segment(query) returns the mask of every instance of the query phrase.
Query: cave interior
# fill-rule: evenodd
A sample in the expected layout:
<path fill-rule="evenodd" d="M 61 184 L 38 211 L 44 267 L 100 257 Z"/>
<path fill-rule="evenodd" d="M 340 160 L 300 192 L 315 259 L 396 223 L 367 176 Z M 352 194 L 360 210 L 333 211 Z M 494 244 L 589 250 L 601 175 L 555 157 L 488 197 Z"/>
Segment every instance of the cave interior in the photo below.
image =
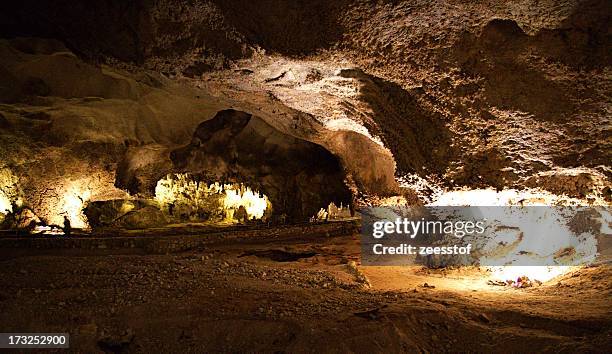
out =
<path fill-rule="evenodd" d="M 612 345 L 612 247 L 611 87 L 612 3 L 604 0 L 535 1 L 386 1 L 196 0 L 120 1 L 26 0 L 0 3 L 0 279 L 0 333 L 69 333 L 71 351 L 86 352 L 603 352 Z M 482 218 L 500 210 L 536 210 L 532 229 L 507 223 L 492 228 L 503 240 L 464 239 L 482 247 L 477 255 L 455 259 L 431 254 L 409 264 L 369 261 L 363 237 L 372 218 L 386 219 L 414 211 L 418 217 L 451 207 L 473 211 Z M 575 208 L 564 225 L 556 208 Z M 444 235 L 436 235 L 433 246 L 449 244 Z M 486 264 L 483 260 L 497 257 L 506 263 Z M 571 234 L 562 244 L 561 229 Z M 548 261 L 545 267 L 529 261 Z"/>

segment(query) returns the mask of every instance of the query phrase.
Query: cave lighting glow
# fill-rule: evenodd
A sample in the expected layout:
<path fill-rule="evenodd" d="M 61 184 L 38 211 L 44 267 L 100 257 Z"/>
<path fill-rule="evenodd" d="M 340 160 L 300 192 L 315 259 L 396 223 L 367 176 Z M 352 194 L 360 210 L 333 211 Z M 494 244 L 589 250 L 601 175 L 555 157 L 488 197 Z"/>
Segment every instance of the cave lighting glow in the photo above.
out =
<path fill-rule="evenodd" d="M 523 206 L 530 205 L 578 205 L 585 204 L 580 200 L 565 196 L 561 196 L 535 189 L 520 190 L 508 189 L 499 191 L 492 189 L 485 189 L 467 190 L 468 189 L 445 192 L 437 196 L 430 206 L 514 206 L 519 205 Z M 579 268 L 579 266 L 541 266 L 537 265 L 527 266 L 508 265 L 506 266 L 491 266 L 487 267 L 493 280 L 506 281 L 512 280 L 515 281 L 521 276 L 525 276 L 532 280 L 537 280 L 543 282 L 549 281 L 557 277 Z M 589 244 L 584 246 L 597 247 Z"/>
<path fill-rule="evenodd" d="M 12 206 L 10 201 L 8 197 L 5 193 L 0 190 L 0 213 L 5 214 L 12 212 Z"/>
<path fill-rule="evenodd" d="M 239 186 L 231 185 L 225 185 L 225 195 L 223 198 L 223 206 L 226 211 L 237 210 L 240 206 L 244 206 L 249 218 L 261 219 L 263 216 L 268 206 L 269 202 L 266 196 L 264 195 L 260 197 L 258 192 L 253 191 L 249 188 L 240 188 Z M 232 215 L 228 215 L 229 220 L 233 218 L 233 212 Z"/>
<path fill-rule="evenodd" d="M 54 217 L 52 221 L 53 224 L 62 225 L 63 223 L 63 216 L 66 215 L 70 221 L 72 227 L 77 228 L 82 228 L 84 229 L 89 227 L 86 216 L 84 215 L 83 210 L 86 204 L 91 199 L 91 191 L 79 182 L 74 182 L 68 186 L 61 199 L 59 207 L 59 214 Z"/>
<path fill-rule="evenodd" d="M 585 203 L 579 199 L 573 198 L 566 196 L 553 194 L 542 190 L 534 189 L 517 190 L 513 189 L 496 190 L 492 188 L 486 189 L 468 189 L 443 192 L 436 196 L 430 206 L 501 206 L 524 205 L 534 206 L 561 205 L 581 205 Z"/>
<path fill-rule="evenodd" d="M 19 202 L 20 200 L 16 189 L 18 180 L 9 169 L 5 168 L 0 168 L 0 214 L 5 215 L 13 211 L 12 202 L 13 201 Z"/>
<path fill-rule="evenodd" d="M 33 233 L 35 234 L 52 235 L 57 235 L 55 236 L 63 235 L 65 234 L 63 230 L 60 228 L 48 226 L 44 226 L 40 225 L 36 226 Z"/>
<path fill-rule="evenodd" d="M 489 268 L 492 280 L 506 281 L 511 280 L 515 281 L 522 276 L 526 276 L 530 279 L 545 282 L 579 268 L 576 266 L 497 266 Z"/>
<path fill-rule="evenodd" d="M 263 218 L 266 212 L 271 206 L 268 197 L 251 188 L 239 183 L 229 184 L 222 184 L 217 182 L 209 184 L 202 182 L 195 181 L 189 174 L 174 174 L 162 179 L 158 181 L 155 191 L 155 200 L 163 206 L 174 204 L 186 204 L 191 205 L 195 208 L 208 209 L 215 209 L 219 208 L 225 215 L 225 222 L 235 222 L 234 217 L 241 205 L 245 208 L 248 219 L 259 219 Z M 216 200 L 212 204 L 211 200 Z"/>

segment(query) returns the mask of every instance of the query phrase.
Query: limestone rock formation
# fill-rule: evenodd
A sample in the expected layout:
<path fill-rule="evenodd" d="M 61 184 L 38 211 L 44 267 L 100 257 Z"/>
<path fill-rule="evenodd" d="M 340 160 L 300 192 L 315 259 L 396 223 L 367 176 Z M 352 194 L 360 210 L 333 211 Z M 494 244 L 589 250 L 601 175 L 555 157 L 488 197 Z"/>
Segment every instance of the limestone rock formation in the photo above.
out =
<path fill-rule="evenodd" d="M 71 1 L 27 1 L 0 5 L 0 156 L 0 169 L 9 171 L 19 182 L 0 186 L 6 204 L 21 198 L 42 220 L 57 224 L 67 214 L 78 227 L 88 225 L 82 209 L 90 201 L 154 197 L 156 182 L 171 172 L 211 173 L 214 178 L 234 178 L 261 188 L 282 211 L 305 219 L 330 202 L 368 203 L 401 194 L 414 201 L 410 180 L 417 180 L 441 190 L 457 188 L 543 188 L 592 200 L 610 200 L 610 167 L 610 2 L 605 0 L 497 2 L 382 1 L 374 3 L 354 0 L 312 1 L 303 6 L 287 0 L 245 1 L 111 1 L 82 4 Z M 231 110 L 238 111 L 220 129 L 208 120 Z M 239 127 L 246 116 L 251 117 L 241 131 L 226 135 L 224 127 Z"/>

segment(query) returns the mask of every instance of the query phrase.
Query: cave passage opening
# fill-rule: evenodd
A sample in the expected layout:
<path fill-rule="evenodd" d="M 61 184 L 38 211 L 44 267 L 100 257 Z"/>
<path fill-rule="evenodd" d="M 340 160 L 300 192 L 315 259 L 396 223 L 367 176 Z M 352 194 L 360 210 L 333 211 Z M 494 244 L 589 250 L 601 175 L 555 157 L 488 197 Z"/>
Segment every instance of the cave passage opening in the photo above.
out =
<path fill-rule="evenodd" d="M 88 202 L 85 213 L 91 227 L 143 229 L 171 224 L 198 223 L 222 225 L 256 223 L 277 224 L 326 221 L 350 218 L 353 212 L 352 203 L 353 197 L 345 170 L 339 158 L 321 145 L 295 137 L 278 129 L 261 118 L 245 112 L 228 109 L 219 112 L 213 117 L 199 124 L 188 144 L 152 154 L 150 149 L 133 149 L 119 165 L 115 186 L 129 192 L 133 199 Z"/>
<path fill-rule="evenodd" d="M 250 217 L 268 213 L 264 219 L 281 218 L 289 222 L 299 222 L 346 214 L 352 204 L 352 194 L 347 185 L 347 176 L 339 158 L 322 146 L 287 134 L 274 127 L 261 118 L 248 113 L 229 109 L 218 112 L 213 118 L 201 123 L 197 128 L 189 145 L 173 150 L 170 155 L 174 170 L 183 173 L 202 176 L 208 183 L 222 181 L 218 183 L 221 187 L 229 182 L 230 188 L 224 203 L 234 203 L 234 208 L 242 202 Z M 242 185 L 240 195 L 235 194 L 238 185 Z"/>

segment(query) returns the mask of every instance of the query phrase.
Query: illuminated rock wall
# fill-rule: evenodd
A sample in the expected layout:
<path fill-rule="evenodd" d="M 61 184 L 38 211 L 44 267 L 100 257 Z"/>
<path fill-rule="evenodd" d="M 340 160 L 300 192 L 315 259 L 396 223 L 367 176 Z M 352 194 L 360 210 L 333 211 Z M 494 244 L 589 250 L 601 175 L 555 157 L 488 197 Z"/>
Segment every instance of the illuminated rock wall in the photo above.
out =
<path fill-rule="evenodd" d="M 6 169 L 0 169 L 0 213 L 4 213 L 12 211 L 12 203 L 17 201 L 18 197 L 17 184 L 17 179 L 10 170 L 5 168 Z"/>
<path fill-rule="evenodd" d="M 158 182 L 155 191 L 155 199 L 160 205 L 163 211 L 171 218 L 181 221 L 187 220 L 196 221 L 227 222 L 243 222 L 247 220 L 257 220 L 266 219 L 271 215 L 272 207 L 267 197 L 241 184 L 230 184 L 208 183 L 204 181 L 199 181 L 187 174 L 171 174 Z"/>

